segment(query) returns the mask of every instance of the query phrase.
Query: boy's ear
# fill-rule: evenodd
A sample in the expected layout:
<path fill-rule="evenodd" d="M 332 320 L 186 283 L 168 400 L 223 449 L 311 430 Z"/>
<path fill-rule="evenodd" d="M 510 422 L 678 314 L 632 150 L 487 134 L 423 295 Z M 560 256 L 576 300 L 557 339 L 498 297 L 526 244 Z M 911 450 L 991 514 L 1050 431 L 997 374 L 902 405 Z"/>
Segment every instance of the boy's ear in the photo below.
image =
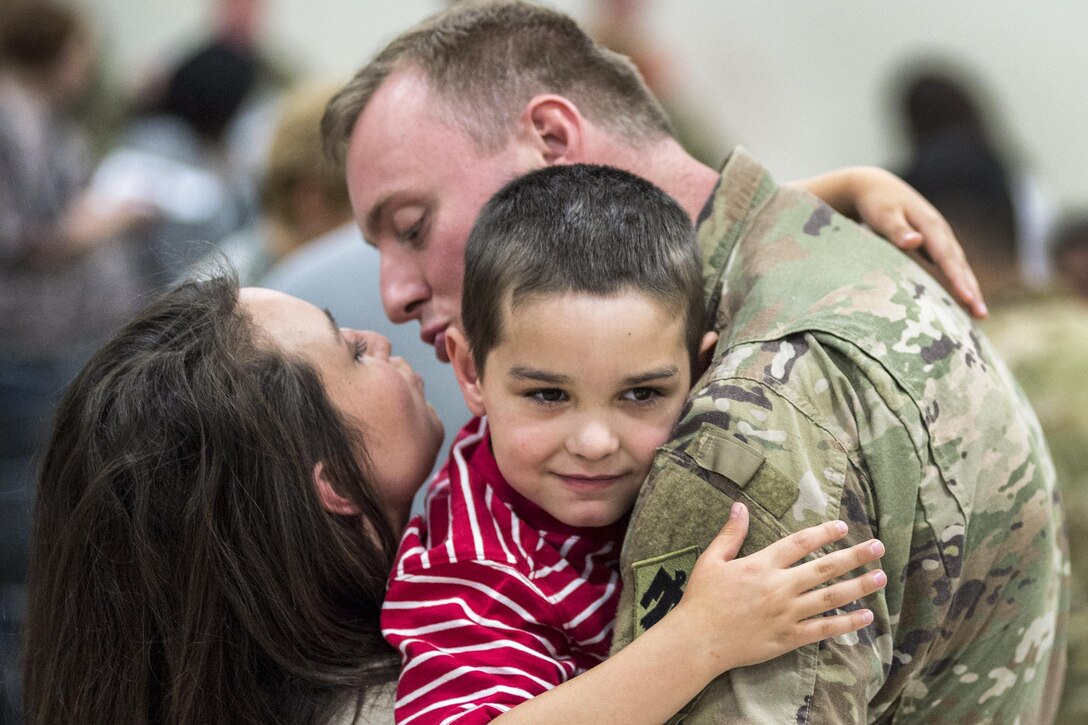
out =
<path fill-rule="evenodd" d="M 520 117 L 520 134 L 530 145 L 535 155 L 547 166 L 551 165 L 577 163 L 584 160 L 584 120 L 577 108 L 568 98 L 554 94 L 543 94 L 534 97 L 527 103 Z"/>
<path fill-rule="evenodd" d="M 697 358 L 697 365 L 696 378 L 700 376 L 706 371 L 712 360 L 714 351 L 718 341 L 719 337 L 717 332 L 710 331 L 703 336 Z"/>
<path fill-rule="evenodd" d="M 337 493 L 329 480 L 324 474 L 323 463 L 319 462 L 314 465 L 313 475 L 315 488 L 322 506 L 329 513 L 341 515 L 358 515 L 359 511 L 351 501 Z"/>
<path fill-rule="evenodd" d="M 446 332 L 446 351 L 462 391 L 466 405 L 474 416 L 482 416 L 486 414 L 484 406 L 480 382 L 470 348 L 463 332 L 455 326 L 449 326 Z"/>

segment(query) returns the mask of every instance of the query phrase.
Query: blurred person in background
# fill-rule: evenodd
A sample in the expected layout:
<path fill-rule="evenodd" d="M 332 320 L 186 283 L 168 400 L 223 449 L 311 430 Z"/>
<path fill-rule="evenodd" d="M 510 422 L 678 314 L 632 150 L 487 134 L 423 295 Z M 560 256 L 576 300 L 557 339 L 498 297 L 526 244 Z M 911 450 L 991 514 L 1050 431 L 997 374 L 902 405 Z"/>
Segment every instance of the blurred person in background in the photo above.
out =
<path fill-rule="evenodd" d="M 92 349 L 135 309 L 137 293 L 132 256 L 118 238 L 149 220 L 149 209 L 136 203 L 104 204 L 86 189 L 93 164 L 83 134 L 67 112 L 88 88 L 95 55 L 94 37 L 85 19 L 64 5 L 30 0 L 5 4 L 0 11 L 0 455 L 0 663 L 3 686 L 0 690 L 0 721 L 17 722 L 18 684 L 17 668 L 33 482 L 33 460 L 61 391 Z"/>
<path fill-rule="evenodd" d="M 261 163 L 258 186 L 260 206 L 258 217 L 244 228 L 226 238 L 222 244 L 222 251 L 237 271 L 243 286 L 255 284 L 279 261 L 301 247 L 339 229 L 352 226 L 352 212 L 345 181 L 338 168 L 323 155 L 319 124 L 325 105 L 339 86 L 333 83 L 306 82 L 286 92 L 280 103 L 265 156 Z"/>
<path fill-rule="evenodd" d="M 191 266 L 228 235 L 243 227 L 255 215 L 253 180 L 229 152 L 228 134 L 244 105 L 252 99 L 257 80 L 257 64 L 249 52 L 224 39 L 217 38 L 192 51 L 177 64 L 164 83 L 142 99 L 131 121 L 121 131 L 117 145 L 96 170 L 93 187 L 102 197 L 121 202 L 136 200 L 151 205 L 161 213 L 161 220 L 143 234 L 145 254 L 143 265 L 148 286 L 154 290 L 185 276 Z"/>
<path fill-rule="evenodd" d="M 232 163 L 247 179 L 259 178 L 282 95 L 300 80 L 298 70 L 300 62 L 289 48 L 271 39 L 267 30 L 268 0 L 212 0 L 209 43 L 222 42 L 249 56 L 255 64 L 256 76 L 253 89 L 229 126 L 225 140 L 227 153 Z M 260 202 L 255 196 L 250 201 L 254 208 Z"/>
<path fill-rule="evenodd" d="M 1056 276 L 1065 281 L 1082 300 L 1088 303 L 1088 214 L 1072 216 L 1063 223 L 1055 235 L 1052 251 Z"/>
<path fill-rule="evenodd" d="M 899 173 L 945 215 L 966 250 L 998 244 L 1015 247 L 1018 259 L 1017 278 L 1034 285 L 1045 285 L 1050 275 L 1046 249 L 1052 214 L 1041 186 L 1018 157 L 1000 142 L 997 130 L 999 114 L 988 108 L 980 84 L 969 79 L 965 71 L 950 62 L 908 62 L 909 72 L 899 84 L 899 107 L 906 126 L 911 156 Z M 986 259 L 976 253 L 970 261 L 977 268 L 988 263 Z"/>

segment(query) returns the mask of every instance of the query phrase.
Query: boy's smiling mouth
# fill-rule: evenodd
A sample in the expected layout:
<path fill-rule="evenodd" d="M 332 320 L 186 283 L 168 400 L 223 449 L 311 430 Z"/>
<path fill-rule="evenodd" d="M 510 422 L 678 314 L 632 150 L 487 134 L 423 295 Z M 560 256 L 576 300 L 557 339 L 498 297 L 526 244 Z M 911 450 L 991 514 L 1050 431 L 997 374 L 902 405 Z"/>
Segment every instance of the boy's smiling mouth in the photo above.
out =
<path fill-rule="evenodd" d="M 556 475 L 565 483 L 570 486 L 578 488 L 603 488 L 624 478 L 625 474 L 621 473 L 613 474 L 595 474 L 591 475 L 579 474 L 569 474 L 557 473 Z"/>

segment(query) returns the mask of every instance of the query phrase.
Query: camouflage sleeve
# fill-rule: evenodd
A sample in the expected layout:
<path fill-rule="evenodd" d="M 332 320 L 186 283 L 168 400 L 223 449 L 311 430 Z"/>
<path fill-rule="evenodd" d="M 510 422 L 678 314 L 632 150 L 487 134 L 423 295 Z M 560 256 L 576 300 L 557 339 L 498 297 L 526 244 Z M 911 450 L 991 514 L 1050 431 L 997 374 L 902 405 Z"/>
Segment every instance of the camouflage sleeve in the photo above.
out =
<path fill-rule="evenodd" d="M 715 680 L 684 712 L 684 722 L 785 722 L 854 723 L 868 720 L 868 701 L 883 682 L 892 659 L 891 620 L 899 611 L 903 589 L 894 572 L 904 571 L 914 524 L 918 482 L 924 469 L 904 428 L 878 393 L 859 390 L 839 370 L 840 364 L 809 335 L 793 339 L 746 346 L 734 350 L 705 375 L 678 427 L 677 436 L 660 454 L 633 514 L 623 556 L 624 590 L 617 621 L 614 650 L 620 648 L 663 616 L 671 601 L 667 584 L 684 581 L 696 554 L 718 531 L 733 500 L 743 501 L 751 512 L 751 528 L 741 555 L 747 555 L 801 528 L 840 517 L 850 525 L 849 537 L 835 546 L 848 546 L 879 535 L 889 550 L 883 564 L 891 579 L 885 591 L 863 602 L 876 613 L 873 624 L 858 633 L 807 646 L 762 665 L 737 669 Z M 860 439 L 868 436 L 878 458 L 896 461 L 890 472 L 897 480 L 891 489 L 900 492 L 879 511 Z"/>

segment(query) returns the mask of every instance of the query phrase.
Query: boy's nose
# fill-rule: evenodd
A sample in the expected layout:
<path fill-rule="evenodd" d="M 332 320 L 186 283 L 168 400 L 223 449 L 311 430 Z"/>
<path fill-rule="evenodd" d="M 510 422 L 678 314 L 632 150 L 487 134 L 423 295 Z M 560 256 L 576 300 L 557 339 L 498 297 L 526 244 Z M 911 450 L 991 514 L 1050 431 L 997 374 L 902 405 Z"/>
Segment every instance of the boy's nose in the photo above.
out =
<path fill-rule="evenodd" d="M 611 427 L 604 421 L 592 419 L 581 422 L 571 434 L 568 439 L 567 444 L 568 451 L 573 455 L 589 460 L 600 460 L 615 452 L 618 447 L 618 439 Z"/>

